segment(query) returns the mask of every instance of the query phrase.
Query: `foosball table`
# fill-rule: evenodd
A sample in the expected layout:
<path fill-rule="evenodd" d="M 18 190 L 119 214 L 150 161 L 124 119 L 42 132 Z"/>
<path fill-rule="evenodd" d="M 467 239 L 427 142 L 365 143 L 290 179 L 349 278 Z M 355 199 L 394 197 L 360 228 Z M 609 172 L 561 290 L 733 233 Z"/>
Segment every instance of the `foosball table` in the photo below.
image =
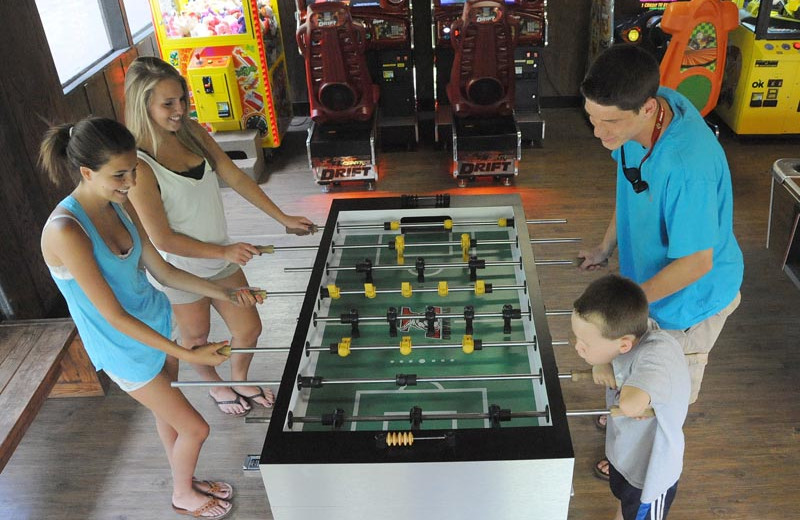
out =
<path fill-rule="evenodd" d="M 518 195 L 438 197 L 334 199 L 313 266 L 297 266 L 286 269 L 312 271 L 259 463 L 274 519 L 458 519 L 469 518 L 566 520 L 574 456 L 527 224 Z"/>

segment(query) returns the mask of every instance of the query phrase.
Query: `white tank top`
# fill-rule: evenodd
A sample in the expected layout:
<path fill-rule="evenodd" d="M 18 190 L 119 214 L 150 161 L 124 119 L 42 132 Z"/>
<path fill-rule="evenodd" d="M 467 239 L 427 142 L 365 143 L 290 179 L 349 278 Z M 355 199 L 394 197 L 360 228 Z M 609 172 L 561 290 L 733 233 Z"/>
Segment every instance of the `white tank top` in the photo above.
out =
<path fill-rule="evenodd" d="M 227 234 L 227 228 L 217 176 L 207 161 L 202 178 L 198 180 L 182 176 L 166 168 L 143 151 L 137 151 L 138 157 L 152 168 L 159 186 L 162 201 L 168 222 L 172 230 L 203 242 L 223 245 L 231 242 Z M 207 278 L 216 274 L 229 263 L 224 259 L 209 259 L 186 257 L 166 252 L 159 251 L 165 260 L 177 267 L 201 277 Z"/>

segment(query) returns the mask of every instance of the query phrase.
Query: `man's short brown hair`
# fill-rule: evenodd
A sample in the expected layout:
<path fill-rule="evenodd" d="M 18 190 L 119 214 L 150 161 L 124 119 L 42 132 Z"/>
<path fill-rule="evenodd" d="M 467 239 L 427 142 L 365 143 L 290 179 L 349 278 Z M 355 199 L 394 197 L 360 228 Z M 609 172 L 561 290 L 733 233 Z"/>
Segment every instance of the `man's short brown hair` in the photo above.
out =
<path fill-rule="evenodd" d="M 618 44 L 610 47 L 600 54 L 591 65 L 580 87 L 583 96 L 594 103 L 604 106 L 613 106 L 625 111 L 632 110 L 638 113 L 647 100 L 656 96 L 660 81 L 659 64 L 653 55 L 638 46 L 629 44 Z"/>

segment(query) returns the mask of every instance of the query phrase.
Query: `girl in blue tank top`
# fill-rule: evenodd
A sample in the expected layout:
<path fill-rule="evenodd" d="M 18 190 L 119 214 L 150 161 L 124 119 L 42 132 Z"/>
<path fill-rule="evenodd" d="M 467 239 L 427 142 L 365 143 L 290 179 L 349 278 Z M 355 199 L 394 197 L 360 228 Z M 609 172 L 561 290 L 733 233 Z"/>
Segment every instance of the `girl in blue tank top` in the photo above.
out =
<path fill-rule="evenodd" d="M 231 512 L 233 489 L 228 483 L 196 480 L 193 475 L 200 449 L 208 433 L 208 425 L 177 388 L 169 383 L 177 378 L 178 360 L 216 367 L 228 357 L 219 351 L 227 342 L 205 344 L 193 350 L 185 350 L 169 339 L 171 328 L 170 304 L 165 295 L 152 286 L 145 275 L 145 269 L 163 285 L 235 302 L 239 307 L 249 307 L 262 300 L 249 289 L 228 289 L 175 268 L 163 260 L 147 238 L 135 213 L 127 204 L 127 192 L 136 182 L 137 157 L 134 138 L 125 127 L 110 119 L 90 118 L 76 124 L 53 127 L 46 134 L 40 149 L 40 162 L 58 185 L 68 173 L 78 185 L 53 211 L 42 233 L 42 254 L 56 284 L 63 295 L 91 360 L 97 370 L 103 370 L 135 399 L 152 411 L 171 466 L 173 477 L 172 506 L 176 513 L 214 519 L 223 518 Z"/>

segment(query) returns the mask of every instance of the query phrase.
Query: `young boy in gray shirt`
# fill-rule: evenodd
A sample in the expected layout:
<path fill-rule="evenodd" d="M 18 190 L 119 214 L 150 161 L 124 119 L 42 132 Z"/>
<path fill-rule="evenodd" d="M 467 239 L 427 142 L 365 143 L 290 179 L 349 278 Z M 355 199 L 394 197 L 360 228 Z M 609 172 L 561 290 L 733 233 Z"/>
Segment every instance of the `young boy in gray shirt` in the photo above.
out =
<path fill-rule="evenodd" d="M 687 413 L 690 391 L 690 378 L 682 349 L 673 337 L 661 330 L 648 330 L 648 302 L 642 289 L 633 281 L 616 275 L 608 275 L 594 281 L 575 302 L 571 319 L 577 353 L 591 365 L 611 363 L 616 381 L 614 387 L 608 389 L 606 399 L 609 408 L 619 408 L 609 418 L 606 437 L 606 455 L 610 463 L 610 488 L 620 502 L 615 520 L 665 519 L 675 495 L 683 461 L 684 443 L 682 428 Z"/>

